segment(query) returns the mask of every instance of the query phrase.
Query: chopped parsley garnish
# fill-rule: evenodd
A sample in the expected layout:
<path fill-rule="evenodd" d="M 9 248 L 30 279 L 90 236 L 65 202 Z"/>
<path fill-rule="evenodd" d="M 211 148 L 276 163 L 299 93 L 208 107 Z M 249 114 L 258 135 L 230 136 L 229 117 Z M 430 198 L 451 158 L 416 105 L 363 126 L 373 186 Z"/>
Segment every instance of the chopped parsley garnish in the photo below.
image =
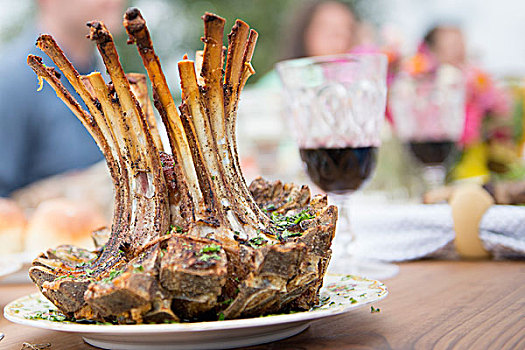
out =
<path fill-rule="evenodd" d="M 180 323 L 179 321 L 175 320 L 172 319 L 172 320 L 167 319 L 162 322 L 165 324 L 169 324 Z M 151 322 L 151 324 L 155 324 L 155 322 Z"/>
<path fill-rule="evenodd" d="M 143 266 L 140 264 L 133 264 L 134 272 L 143 272 L 144 270 Z"/>
<path fill-rule="evenodd" d="M 225 318 L 224 313 L 220 312 L 218 315 L 218 321 L 223 321 Z"/>
<path fill-rule="evenodd" d="M 63 275 L 58 277 L 53 281 L 56 281 L 64 279 L 69 277 L 73 277 L 70 275 Z"/>
<path fill-rule="evenodd" d="M 380 309 L 378 308 L 374 308 L 374 306 L 371 306 L 371 313 L 376 313 L 380 312 Z"/>
<path fill-rule="evenodd" d="M 217 253 L 221 251 L 222 247 L 219 245 L 215 244 L 211 243 L 213 244 L 206 245 L 201 248 L 198 254 L 198 260 L 203 262 L 207 262 L 211 260 L 221 260 L 221 257 Z"/>
<path fill-rule="evenodd" d="M 112 270 L 109 274 L 109 276 L 105 278 L 104 278 L 100 281 L 104 283 L 108 283 L 110 282 L 122 274 L 124 272 L 121 270 Z"/>
<path fill-rule="evenodd" d="M 328 296 L 324 296 L 326 297 L 321 297 L 320 300 L 320 305 L 323 305 L 327 303 L 330 299 L 330 297 Z"/>
<path fill-rule="evenodd" d="M 266 242 L 266 241 L 262 236 L 258 236 L 253 238 L 252 238 L 248 240 L 248 244 L 254 248 L 256 248 L 260 246 L 265 244 Z"/>
<path fill-rule="evenodd" d="M 56 310 L 49 310 L 49 312 L 35 312 L 35 314 L 31 315 L 26 315 L 25 318 L 27 319 L 36 320 L 38 319 L 59 322 L 66 320 L 66 316 L 65 316 L 61 314 Z"/>
<path fill-rule="evenodd" d="M 313 219 L 315 216 L 309 213 L 307 209 L 306 209 L 295 215 L 286 216 L 277 212 L 273 212 L 271 216 L 271 220 L 274 225 L 276 230 L 275 234 L 279 240 L 283 240 L 292 237 L 297 237 L 302 235 L 302 233 L 297 231 L 296 226 L 303 221 Z"/>
<path fill-rule="evenodd" d="M 174 233 L 183 233 L 183 228 L 177 225 L 176 226 L 172 225 L 170 225 L 170 229 L 166 232 L 166 235 Z"/>
<path fill-rule="evenodd" d="M 209 244 L 211 245 L 206 245 L 200 250 L 200 254 L 212 252 L 220 252 L 222 248 L 221 247 L 220 245 L 214 244 Z"/>
<path fill-rule="evenodd" d="M 282 238 L 285 239 L 292 237 L 298 237 L 302 235 L 302 233 L 300 232 L 291 232 L 287 230 L 284 230 L 281 235 Z"/>
<path fill-rule="evenodd" d="M 264 212 L 273 211 L 276 209 L 275 205 L 272 203 L 266 206 L 266 207 L 262 209 Z"/>
<path fill-rule="evenodd" d="M 314 218 L 315 216 L 310 214 L 306 209 L 294 216 L 290 217 L 295 221 L 292 223 L 297 224 L 305 220 L 309 220 Z"/>
<path fill-rule="evenodd" d="M 221 302 L 221 304 L 226 305 L 230 305 L 233 301 L 233 299 L 231 298 L 226 300 L 225 300 Z"/>
<path fill-rule="evenodd" d="M 207 262 L 211 260 L 217 260 L 217 261 L 221 260 L 221 258 L 218 254 L 214 253 L 210 254 L 211 253 L 205 253 L 198 257 L 198 261 L 199 260 L 203 262 Z"/>

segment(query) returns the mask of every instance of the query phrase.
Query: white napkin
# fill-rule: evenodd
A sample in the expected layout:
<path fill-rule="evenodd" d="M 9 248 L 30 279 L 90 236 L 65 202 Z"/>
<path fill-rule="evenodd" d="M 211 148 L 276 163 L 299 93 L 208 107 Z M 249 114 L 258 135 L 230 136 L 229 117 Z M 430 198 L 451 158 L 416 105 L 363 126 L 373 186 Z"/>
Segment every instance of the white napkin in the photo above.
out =
<path fill-rule="evenodd" d="M 351 210 L 352 229 L 357 238 L 349 247 L 349 252 L 352 256 L 388 261 L 403 261 L 430 257 L 450 259 L 457 259 L 458 255 L 454 250 L 453 242 L 455 235 L 453 224 L 451 207 L 447 204 L 423 205 L 416 204 L 412 205 L 383 205 L 377 206 L 368 205 L 364 206 L 352 205 Z M 480 223 L 480 237 L 485 248 L 497 259 L 525 259 L 525 207 L 494 205 L 486 212 Z"/>
<path fill-rule="evenodd" d="M 500 259 L 525 259 L 525 207 L 521 206 L 499 205 L 495 205 L 488 210 L 483 217 L 480 223 L 480 236 L 485 248 L 492 253 L 495 258 Z"/>

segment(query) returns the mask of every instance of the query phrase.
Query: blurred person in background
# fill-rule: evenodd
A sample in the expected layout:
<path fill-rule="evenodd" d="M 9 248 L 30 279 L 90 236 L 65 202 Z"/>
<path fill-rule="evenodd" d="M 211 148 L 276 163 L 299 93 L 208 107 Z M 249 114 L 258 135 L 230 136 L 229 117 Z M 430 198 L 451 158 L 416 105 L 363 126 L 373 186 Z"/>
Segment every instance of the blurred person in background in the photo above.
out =
<path fill-rule="evenodd" d="M 315 56 L 320 56 L 350 53 L 354 51 L 364 51 L 374 46 L 370 43 L 370 27 L 361 21 L 354 8 L 346 2 L 334 0 L 323 0 L 317 1 L 301 2 L 294 11 L 283 31 L 285 34 L 281 43 L 281 60 Z M 256 85 L 260 87 L 270 86 L 277 88 L 281 86 L 275 71 L 271 71 L 259 80 Z"/>
<path fill-rule="evenodd" d="M 424 36 L 422 45 L 419 49 L 420 51 L 429 50 L 437 64 L 449 64 L 461 68 L 466 64 L 466 46 L 464 37 L 461 29 L 454 25 L 437 25 L 430 29 Z"/>
<path fill-rule="evenodd" d="M 27 55 L 34 54 L 43 57 L 45 65 L 54 66 L 51 60 L 33 44 L 39 33 L 48 33 L 52 35 L 81 74 L 86 74 L 101 67 L 95 52 L 95 45 L 84 37 L 88 32 L 85 22 L 95 19 L 102 20 L 115 35 L 121 28 L 122 15 L 126 4 L 126 0 L 36 0 L 37 11 L 33 26 L 29 27 L 13 44 L 5 48 L 0 63 L 0 153 L 0 197 L 10 195 L 13 191 L 44 178 L 75 169 L 82 169 L 101 160 L 103 156 L 87 131 L 48 85 L 38 93 L 36 76 L 26 63 Z M 61 81 L 70 92 L 74 91 L 65 79 Z"/>
<path fill-rule="evenodd" d="M 355 10 L 346 3 L 339 1 L 330 0 L 311 2 L 297 11 L 294 18 L 290 22 L 288 30 L 285 32 L 289 34 L 285 39 L 283 50 L 283 59 L 289 59 L 313 56 L 319 56 L 348 53 L 356 46 L 360 44 L 359 31 L 359 20 Z"/>
<path fill-rule="evenodd" d="M 512 137 L 512 128 L 510 117 L 510 101 L 506 91 L 499 87 L 491 75 L 467 60 L 465 38 L 460 27 L 453 24 L 442 24 L 432 27 L 425 35 L 416 54 L 408 62 L 408 69 L 411 74 L 418 74 L 432 72 L 442 65 L 451 65 L 462 70 L 466 86 L 466 99 L 465 124 L 460 142 L 461 158 L 452 171 L 452 179 L 478 178 L 482 181 L 488 181 L 491 171 L 498 173 L 507 171 L 513 162 L 517 161 L 517 152 L 515 152 Z"/>

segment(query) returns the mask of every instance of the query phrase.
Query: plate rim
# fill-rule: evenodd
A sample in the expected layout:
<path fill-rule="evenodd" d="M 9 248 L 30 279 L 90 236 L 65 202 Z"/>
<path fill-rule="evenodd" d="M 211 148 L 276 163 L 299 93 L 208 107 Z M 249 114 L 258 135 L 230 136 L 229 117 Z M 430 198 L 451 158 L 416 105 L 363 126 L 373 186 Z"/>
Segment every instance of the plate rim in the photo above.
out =
<path fill-rule="evenodd" d="M 288 314 L 282 314 L 231 320 L 179 323 L 144 324 L 126 325 L 108 325 L 86 324 L 70 323 L 42 320 L 27 319 L 13 315 L 8 311 L 15 303 L 19 303 L 25 299 L 36 297 L 46 298 L 39 292 L 37 292 L 22 296 L 10 302 L 4 307 L 3 314 L 5 318 L 11 322 L 18 324 L 37 328 L 74 333 L 91 334 L 119 334 L 131 332 L 135 334 L 164 333 L 202 332 L 211 331 L 222 331 L 232 329 L 236 329 L 260 327 L 289 323 L 308 322 L 323 318 L 344 314 L 382 300 L 389 294 L 388 290 L 382 282 L 353 275 L 358 278 L 373 282 L 382 290 L 381 295 L 376 295 L 371 299 L 359 303 L 335 306 L 329 309 L 313 310 L 304 311 Z M 349 276 L 344 274 L 326 274 L 334 277 L 341 276 Z"/>

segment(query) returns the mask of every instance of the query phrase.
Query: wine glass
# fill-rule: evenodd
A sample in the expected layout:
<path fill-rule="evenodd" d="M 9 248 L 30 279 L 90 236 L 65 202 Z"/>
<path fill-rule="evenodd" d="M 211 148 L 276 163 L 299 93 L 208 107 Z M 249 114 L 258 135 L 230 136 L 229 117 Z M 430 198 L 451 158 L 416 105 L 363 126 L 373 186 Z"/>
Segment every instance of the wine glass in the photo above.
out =
<path fill-rule="evenodd" d="M 396 266 L 355 258 L 348 253 L 349 244 L 356 240 L 356 236 L 351 229 L 348 210 L 349 196 L 360 188 L 372 174 L 376 164 L 377 150 L 381 143 L 380 132 L 384 119 L 387 89 L 386 85 L 387 59 L 383 54 L 345 54 L 338 55 L 304 58 L 279 62 L 276 67 L 284 87 L 287 121 L 298 144 L 301 157 L 305 165 L 307 174 L 316 185 L 329 194 L 329 199 L 338 206 L 339 214 L 336 233 L 332 247 L 333 254 L 329 269 L 333 272 L 354 273 L 371 277 L 385 276 L 397 273 Z"/>
<path fill-rule="evenodd" d="M 453 151 L 462 134 L 465 117 L 465 86 L 462 71 L 450 65 L 442 65 L 434 72 L 412 76 L 408 74 L 403 74 L 398 77 L 390 90 L 390 106 L 394 122 L 395 132 L 411 153 L 423 166 L 423 179 L 427 188 L 434 188 L 444 184 L 446 175 L 446 163 Z"/>

